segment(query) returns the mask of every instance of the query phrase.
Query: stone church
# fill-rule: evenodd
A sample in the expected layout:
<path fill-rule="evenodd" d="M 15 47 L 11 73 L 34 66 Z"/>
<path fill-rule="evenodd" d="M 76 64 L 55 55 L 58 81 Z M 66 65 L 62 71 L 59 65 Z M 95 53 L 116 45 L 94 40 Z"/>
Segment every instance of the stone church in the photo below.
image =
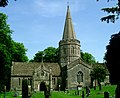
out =
<path fill-rule="evenodd" d="M 89 85 L 91 81 L 90 74 L 92 67 L 92 66 L 87 64 L 81 59 L 80 54 L 80 41 L 76 38 L 76 34 L 72 23 L 72 18 L 71 18 L 69 6 L 67 6 L 67 10 L 65 22 L 64 28 L 63 35 L 62 39 L 59 41 L 60 57 L 60 61 L 57 63 L 51 63 L 39 62 L 41 63 L 35 62 L 13 62 L 13 65 L 11 71 L 11 88 L 16 88 L 20 90 L 22 86 L 22 79 L 26 79 L 28 80 L 28 84 L 31 85 L 34 90 L 38 91 L 42 89 L 42 83 L 46 83 L 45 84 L 50 86 L 51 89 L 56 90 L 62 87 L 64 81 L 65 81 L 66 85 L 65 85 L 67 89 L 76 89 L 78 85 L 84 86 Z M 61 82 L 62 80 L 63 82 Z M 63 78 L 64 77 L 66 78 Z"/>

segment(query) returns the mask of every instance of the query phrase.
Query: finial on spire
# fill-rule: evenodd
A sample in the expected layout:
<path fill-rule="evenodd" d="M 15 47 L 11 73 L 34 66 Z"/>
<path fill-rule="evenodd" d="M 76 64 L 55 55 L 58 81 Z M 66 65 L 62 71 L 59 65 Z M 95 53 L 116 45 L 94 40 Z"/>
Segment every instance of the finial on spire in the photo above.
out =
<path fill-rule="evenodd" d="M 69 2 L 67 2 L 67 6 L 69 9 Z"/>

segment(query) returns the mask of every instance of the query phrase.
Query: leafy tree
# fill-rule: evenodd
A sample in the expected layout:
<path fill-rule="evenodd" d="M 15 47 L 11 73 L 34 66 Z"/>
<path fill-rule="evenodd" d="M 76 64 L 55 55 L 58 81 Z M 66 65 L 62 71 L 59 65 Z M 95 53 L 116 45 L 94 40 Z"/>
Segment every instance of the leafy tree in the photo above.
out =
<path fill-rule="evenodd" d="M 35 55 L 33 60 L 30 61 L 35 62 L 42 62 L 43 58 L 43 53 L 44 55 L 43 51 L 38 51 Z"/>
<path fill-rule="evenodd" d="M 27 49 L 24 47 L 23 43 L 21 43 L 13 41 L 12 54 L 12 61 L 17 62 L 24 62 L 28 61 L 28 56 L 27 58 L 26 53 Z"/>
<path fill-rule="evenodd" d="M 30 60 L 36 62 L 41 62 L 43 60 L 45 62 L 58 62 L 59 60 L 59 49 L 57 48 L 51 47 L 46 48 L 44 51 L 38 51 L 38 53 L 36 53 L 33 59 L 34 60 Z"/>
<path fill-rule="evenodd" d="M 57 59 L 58 55 L 57 51 L 58 52 L 56 48 L 52 47 L 48 47 L 48 48 L 44 50 L 44 58 L 46 62 L 57 62 L 58 60 Z"/>
<path fill-rule="evenodd" d="M 106 21 L 107 23 L 112 22 L 114 23 L 119 17 L 120 11 L 120 0 L 117 0 L 117 2 L 116 6 L 111 7 L 107 8 L 102 8 L 103 11 L 108 13 L 109 15 L 101 18 L 102 21 Z M 107 0 L 108 2 L 113 0 Z M 96 0 L 99 1 L 101 0 Z"/>
<path fill-rule="evenodd" d="M 27 50 L 25 49 L 23 44 L 21 43 L 20 43 L 13 41 L 11 36 L 13 31 L 11 30 L 9 25 L 7 23 L 7 18 L 8 18 L 6 14 L 0 13 L 0 92 L 2 88 L 5 84 L 7 90 L 11 89 L 10 88 L 11 72 L 12 61 L 27 61 L 28 59 L 25 53 Z"/>
<path fill-rule="evenodd" d="M 95 64 L 96 62 L 95 57 L 92 56 L 92 54 L 85 52 L 85 53 L 81 51 L 81 58 L 86 62 L 90 64 Z"/>
<path fill-rule="evenodd" d="M 120 70 L 119 72 L 120 68 L 119 70 L 120 61 L 120 57 L 119 59 L 120 53 L 120 31 L 119 33 L 111 35 L 111 38 L 108 45 L 106 47 L 107 52 L 105 53 L 105 57 L 104 57 L 106 65 L 110 73 L 110 81 L 112 84 L 116 84 L 116 83 L 120 82 L 120 78 L 119 78 L 116 76 L 120 74 Z"/>
<path fill-rule="evenodd" d="M 6 7 L 8 5 L 9 1 L 7 0 L 0 0 L 0 7 Z M 13 0 L 15 1 L 17 0 Z"/>
<path fill-rule="evenodd" d="M 106 70 L 105 67 L 101 66 L 97 66 L 93 67 L 93 70 L 92 70 L 90 75 L 93 80 L 97 80 L 98 82 L 98 84 L 100 88 L 99 88 L 101 91 L 101 84 L 100 83 L 105 79 L 107 72 L 106 74 Z"/>
<path fill-rule="evenodd" d="M 10 78 L 11 72 L 12 58 L 11 51 L 12 53 L 12 39 L 11 37 L 12 31 L 7 23 L 7 16 L 5 14 L 1 13 L 0 14 L 0 86 L 3 87 L 1 86 L 6 85 L 8 91 L 10 88 Z M 0 90 L 1 92 L 1 88 Z"/>

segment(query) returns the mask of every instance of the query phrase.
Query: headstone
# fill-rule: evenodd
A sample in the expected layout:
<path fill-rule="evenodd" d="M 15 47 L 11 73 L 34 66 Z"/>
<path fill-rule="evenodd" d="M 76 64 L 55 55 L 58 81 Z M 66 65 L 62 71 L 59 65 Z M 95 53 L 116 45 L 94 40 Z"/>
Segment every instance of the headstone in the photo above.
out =
<path fill-rule="evenodd" d="M 32 92 L 31 85 L 28 85 L 28 97 L 30 98 L 32 94 Z"/>
<path fill-rule="evenodd" d="M 76 96 L 76 92 L 75 90 L 75 94 Z"/>
<path fill-rule="evenodd" d="M 14 88 L 14 92 L 13 97 L 17 97 L 19 95 L 17 91 L 17 88 Z"/>
<path fill-rule="evenodd" d="M 50 94 L 50 92 L 48 91 L 44 91 L 44 94 L 45 98 L 49 98 Z"/>
<path fill-rule="evenodd" d="M 84 98 L 84 91 L 82 91 L 82 98 Z"/>
<path fill-rule="evenodd" d="M 6 86 L 4 86 L 4 98 L 6 98 Z"/>
<path fill-rule="evenodd" d="M 77 95 L 80 95 L 80 91 L 78 89 L 77 91 Z"/>
<path fill-rule="evenodd" d="M 86 97 L 88 97 L 90 94 L 90 87 L 88 86 L 86 86 L 86 95 L 87 93 Z"/>
<path fill-rule="evenodd" d="M 109 92 L 104 92 L 104 98 L 109 98 Z"/>

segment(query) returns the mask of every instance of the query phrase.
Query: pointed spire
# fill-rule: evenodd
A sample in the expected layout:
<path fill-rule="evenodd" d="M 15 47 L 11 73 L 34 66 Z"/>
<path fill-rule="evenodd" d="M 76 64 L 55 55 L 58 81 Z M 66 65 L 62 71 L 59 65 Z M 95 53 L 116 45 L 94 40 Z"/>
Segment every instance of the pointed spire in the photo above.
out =
<path fill-rule="evenodd" d="M 63 40 L 74 39 L 76 39 L 76 35 L 74 31 L 74 28 L 72 23 L 72 19 L 70 14 L 69 3 L 67 6 L 67 10 L 65 23 L 63 35 Z"/>

